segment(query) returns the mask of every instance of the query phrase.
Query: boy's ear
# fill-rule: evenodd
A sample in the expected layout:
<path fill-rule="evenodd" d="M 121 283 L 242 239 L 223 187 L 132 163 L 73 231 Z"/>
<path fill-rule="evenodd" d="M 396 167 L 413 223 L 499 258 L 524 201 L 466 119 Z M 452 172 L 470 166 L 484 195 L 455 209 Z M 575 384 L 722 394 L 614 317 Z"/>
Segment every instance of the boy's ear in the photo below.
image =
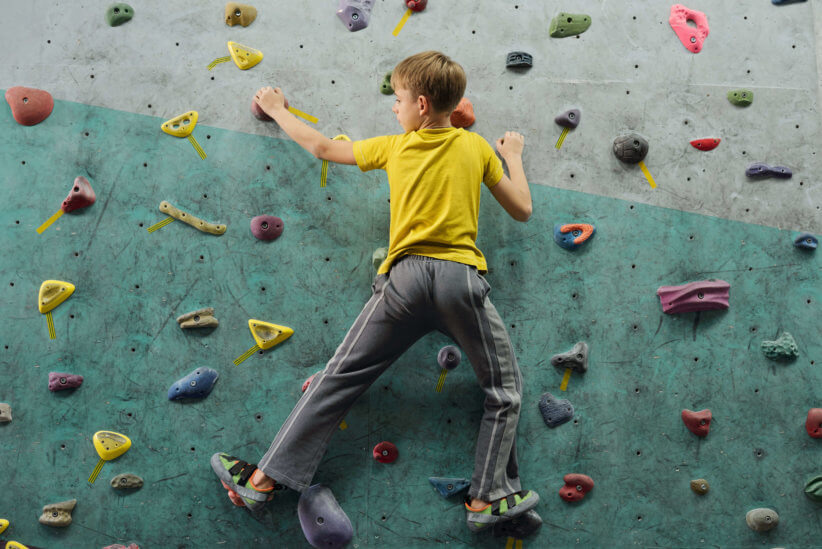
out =
<path fill-rule="evenodd" d="M 431 105 L 429 100 L 425 95 L 420 95 L 417 99 L 418 107 L 421 115 L 425 115 L 431 113 Z"/>

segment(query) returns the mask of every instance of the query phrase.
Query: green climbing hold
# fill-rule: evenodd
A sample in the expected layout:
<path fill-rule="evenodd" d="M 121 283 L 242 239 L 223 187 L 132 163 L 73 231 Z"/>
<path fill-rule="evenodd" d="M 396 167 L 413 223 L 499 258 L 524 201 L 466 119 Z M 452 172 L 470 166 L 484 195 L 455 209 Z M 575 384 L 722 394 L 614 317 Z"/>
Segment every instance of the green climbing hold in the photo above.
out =
<path fill-rule="evenodd" d="M 806 483 L 804 491 L 806 496 L 812 500 L 818 502 L 822 502 L 822 475 L 819 475 L 812 478 Z"/>
<path fill-rule="evenodd" d="M 773 341 L 762 341 L 761 348 L 766 357 L 773 360 L 790 360 L 795 359 L 798 355 L 798 349 L 795 340 L 789 332 L 784 332 L 779 338 Z"/>
<path fill-rule="evenodd" d="M 383 80 L 380 85 L 380 92 L 386 95 L 390 95 L 394 93 L 391 83 L 391 77 L 393 71 L 388 71 L 385 75 Z"/>
<path fill-rule="evenodd" d="M 106 12 L 106 19 L 108 24 L 113 27 L 118 26 L 129 21 L 133 17 L 134 11 L 132 7 L 125 3 L 117 3 L 110 5 Z"/>
<path fill-rule="evenodd" d="M 747 106 L 751 104 L 753 100 L 754 96 L 752 90 L 742 89 L 729 90 L 727 94 L 727 99 L 733 104 L 739 106 Z"/>
<path fill-rule="evenodd" d="M 549 32 L 551 37 L 559 38 L 577 35 L 586 31 L 591 26 L 591 16 L 584 14 L 572 14 L 563 12 L 558 14 L 551 22 Z"/>

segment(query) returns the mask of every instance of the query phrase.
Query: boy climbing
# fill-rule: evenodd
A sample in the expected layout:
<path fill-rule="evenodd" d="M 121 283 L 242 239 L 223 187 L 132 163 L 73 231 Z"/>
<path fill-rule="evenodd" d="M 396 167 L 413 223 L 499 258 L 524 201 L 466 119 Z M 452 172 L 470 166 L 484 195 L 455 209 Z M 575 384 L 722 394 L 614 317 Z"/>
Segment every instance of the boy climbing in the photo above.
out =
<path fill-rule="evenodd" d="M 491 288 L 482 275 L 487 271 L 485 258 L 476 245 L 481 181 L 510 216 L 523 223 L 531 216 L 532 202 L 521 159 L 524 137 L 512 131 L 496 142 L 497 151 L 506 162 L 510 176 L 504 174 L 502 164 L 489 144 L 479 135 L 450 126 L 450 114 L 465 92 L 466 78 L 462 67 L 440 52 L 428 51 L 406 58 L 395 67 L 390 81 L 397 97 L 392 110 L 405 133 L 352 142 L 331 140 L 300 121 L 286 109 L 280 88 L 261 88 L 254 100 L 296 142 L 319 159 L 358 166 L 363 171 L 385 169 L 390 187 L 389 250 L 373 282 L 371 297 L 323 371 L 319 372 L 294 408 L 258 466 L 219 452 L 210 461 L 233 503 L 257 514 L 272 497 L 272 491 L 286 486 L 300 492 L 308 488 L 332 436 L 358 397 L 407 349 L 428 332 L 437 330 L 452 338 L 466 354 L 486 395 L 477 443 L 474 470 L 466 502 L 467 524 L 472 531 L 483 531 L 495 522 L 512 519 L 533 508 L 540 499 L 535 491 L 521 490 L 515 442 L 522 395 L 522 379 L 504 323 L 488 297 Z"/>

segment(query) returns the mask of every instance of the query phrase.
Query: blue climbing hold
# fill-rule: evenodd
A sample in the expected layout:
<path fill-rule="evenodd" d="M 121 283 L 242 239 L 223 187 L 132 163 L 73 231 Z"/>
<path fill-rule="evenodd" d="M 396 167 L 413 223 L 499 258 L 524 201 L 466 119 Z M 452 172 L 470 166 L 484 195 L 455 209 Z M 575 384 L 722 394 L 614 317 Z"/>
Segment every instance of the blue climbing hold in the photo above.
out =
<path fill-rule="evenodd" d="M 186 376 L 175 382 L 168 390 L 168 400 L 197 399 L 203 399 L 209 395 L 219 375 L 217 371 L 207 367 L 201 367 L 196 369 Z"/>
<path fill-rule="evenodd" d="M 539 408 L 544 421 L 548 427 L 553 428 L 562 424 L 570 420 L 574 415 L 574 409 L 571 403 L 566 399 L 557 399 L 550 393 L 544 393 L 539 402 Z"/>
<path fill-rule="evenodd" d="M 554 240 L 559 246 L 565 249 L 572 250 L 576 249 L 593 237 L 596 231 L 595 225 L 581 223 L 563 224 L 559 223 L 554 226 Z"/>
<path fill-rule="evenodd" d="M 306 539 L 313 547 L 333 549 L 344 547 L 353 537 L 353 528 L 349 519 L 336 500 L 330 488 L 322 485 L 316 484 L 303 491 L 298 502 L 298 514 L 301 526 Z"/>
<path fill-rule="evenodd" d="M 771 177 L 783 179 L 787 179 L 792 177 L 792 169 L 782 166 L 773 166 L 759 162 L 754 162 L 747 167 L 745 174 L 750 178 L 764 179 Z"/>
<path fill-rule="evenodd" d="M 803 233 L 798 236 L 794 241 L 794 245 L 799 248 L 811 250 L 815 250 L 818 245 L 818 239 L 813 235 L 809 233 Z"/>
<path fill-rule="evenodd" d="M 773 5 L 784 5 L 802 2 L 807 1 L 805 0 L 771 0 Z"/>
<path fill-rule="evenodd" d="M 429 477 L 429 481 L 443 498 L 447 498 L 463 491 L 470 486 L 470 481 L 466 479 L 462 478 Z"/>
<path fill-rule="evenodd" d="M 438 363 L 441 369 L 452 370 L 458 366 L 461 360 L 461 353 L 459 348 L 453 345 L 447 345 L 440 349 L 437 357 Z"/>

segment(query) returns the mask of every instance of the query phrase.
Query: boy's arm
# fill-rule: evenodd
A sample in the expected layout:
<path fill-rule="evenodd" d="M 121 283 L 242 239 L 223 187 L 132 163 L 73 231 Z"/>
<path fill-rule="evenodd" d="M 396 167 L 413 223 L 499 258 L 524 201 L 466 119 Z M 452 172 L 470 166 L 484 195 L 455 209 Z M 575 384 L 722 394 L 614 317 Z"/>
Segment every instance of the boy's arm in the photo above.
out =
<path fill-rule="evenodd" d="M 331 140 L 318 131 L 310 127 L 301 121 L 285 108 L 285 100 L 282 91 L 278 88 L 265 87 L 259 90 L 255 96 L 255 100 L 265 113 L 275 120 L 285 133 L 306 150 L 317 158 L 343 164 L 355 165 L 356 161 L 354 155 L 352 142 Z"/>
<path fill-rule="evenodd" d="M 521 155 L 524 144 L 524 138 L 521 134 L 514 132 L 506 132 L 505 136 L 496 142 L 496 147 L 508 167 L 510 177 L 504 174 L 498 183 L 489 189 L 492 195 L 512 218 L 523 223 L 528 220 L 532 212 L 532 203 L 530 191 L 523 168 Z"/>

